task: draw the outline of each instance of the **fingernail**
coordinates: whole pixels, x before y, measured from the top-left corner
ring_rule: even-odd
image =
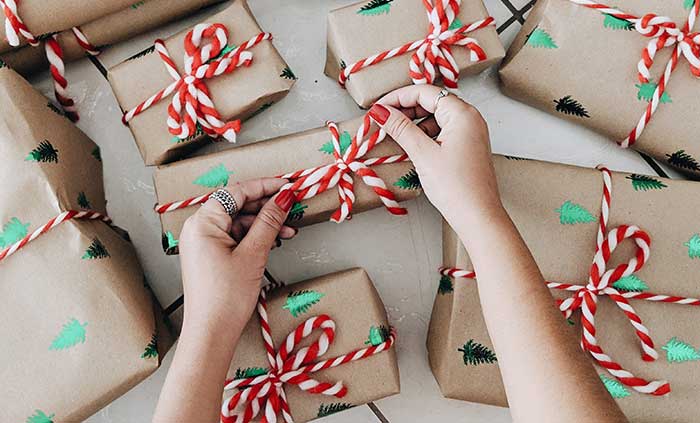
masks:
[[[380,104],[374,104],[369,111],[370,116],[378,123],[383,126],[389,118],[390,112],[387,108]]]
[[[283,191],[275,198],[275,202],[283,211],[288,212],[291,208],[293,204],[295,199],[294,192],[289,189]]]

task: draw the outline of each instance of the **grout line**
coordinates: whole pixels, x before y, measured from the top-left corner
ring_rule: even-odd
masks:
[[[660,176],[665,178],[669,178],[669,176],[660,166],[654,159],[647,155],[641,152],[638,152],[639,154],[656,173]]]
[[[511,25],[517,21],[516,17],[514,16],[512,16],[497,28],[497,33],[500,34],[505,30]]]
[[[108,72],[105,66],[99,61],[98,57],[90,55],[87,56],[87,57],[102,75],[106,80],[107,78]]]
[[[510,1],[511,0],[501,0],[501,1],[506,8],[512,13],[514,18],[518,20],[521,24],[524,23],[524,19],[522,15],[523,12],[519,11]]]
[[[175,312],[181,306],[184,304],[184,295],[179,296],[174,302],[164,309],[164,313],[168,316]]]
[[[373,402],[368,402],[367,405],[381,423],[390,423],[388,419],[386,417]]]

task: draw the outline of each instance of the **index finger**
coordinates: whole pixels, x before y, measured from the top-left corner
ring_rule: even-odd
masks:
[[[400,109],[420,107],[431,114],[435,113],[435,101],[442,88],[432,85],[410,85],[393,91],[380,98],[377,103],[388,105]]]

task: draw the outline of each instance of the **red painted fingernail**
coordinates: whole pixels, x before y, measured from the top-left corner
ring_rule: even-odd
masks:
[[[295,196],[293,191],[289,189],[283,191],[275,198],[275,202],[283,211],[288,212],[291,208],[295,200]]]
[[[387,108],[380,104],[374,104],[369,111],[370,116],[378,123],[381,125],[384,125],[390,116],[390,112]]]

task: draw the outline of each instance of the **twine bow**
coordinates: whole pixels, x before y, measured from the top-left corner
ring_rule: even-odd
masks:
[[[263,339],[270,368],[266,374],[253,377],[227,380],[223,391],[238,390],[231,398],[224,400],[221,412],[221,423],[247,423],[256,418],[264,406],[261,423],[277,423],[277,415],[281,413],[285,423],[294,423],[284,389],[285,384],[295,385],[305,392],[343,398],[349,390],[339,381],[334,383],[320,382],[311,377],[313,373],[354,361],[360,360],[387,350],[394,345],[396,334],[392,327],[389,338],[380,344],[361,349],[336,357],[320,361],[314,361],[327,352],[335,337],[335,322],[327,315],[314,316],[308,319],[289,334],[279,350],[275,351],[268,321],[265,291],[260,294],[257,310],[259,315]],[[315,330],[322,330],[317,340],[295,352],[296,347]]]
[[[339,75],[339,82],[343,87],[350,75],[362,69],[399,55],[412,51],[414,52],[409,63],[409,74],[414,84],[433,84],[439,72],[447,88],[457,88],[457,81],[459,77],[459,69],[451,51],[451,46],[463,46],[469,49],[471,62],[483,61],[488,57],[476,39],[469,37],[468,33],[494,24],[494,19],[490,17],[472,23],[467,25],[455,26],[461,24],[456,18],[459,13],[461,0],[423,0],[429,22],[428,35],[424,38],[404,45],[360,60],[342,69]]]
[[[223,25],[202,23],[197,25],[185,35],[184,75],[180,74],[174,62],[171,58],[162,40],[156,40],[154,44],[155,49],[159,54],[168,72],[174,79],[172,83],[132,109],[124,113],[122,120],[125,124],[151,106],[174,93],[168,109],[167,125],[169,132],[179,140],[184,140],[195,134],[199,126],[205,134],[216,137],[220,136],[231,142],[236,142],[236,134],[240,129],[240,120],[223,121],[212,100],[205,81],[214,77],[231,73],[239,67],[252,64],[253,54],[249,49],[261,42],[272,38],[271,33],[260,33],[245,43],[232,49],[227,48],[228,29]]]
[[[651,301],[700,306],[700,299],[641,292],[621,292],[612,286],[615,282],[640,270],[649,259],[651,240],[647,233],[635,226],[622,225],[613,229],[606,235],[611,199],[612,183],[610,170],[600,167],[603,176],[604,186],[597,238],[597,246],[587,284],[583,285],[553,282],[547,282],[548,288],[574,292],[571,297],[558,301],[559,308],[567,319],[579,308],[581,311],[582,336],[581,341],[582,348],[590,353],[597,363],[624,384],[641,393],[660,396],[670,393],[670,384],[664,380],[649,381],[635,376],[607,355],[597,342],[595,318],[598,297],[607,296],[618,306],[628,319],[640,341],[643,361],[654,361],[659,357],[648,330],[637,313],[629,303],[627,299],[639,299]],[[612,269],[607,269],[607,264],[618,245],[626,239],[634,240],[636,247],[635,255],[626,263],[621,264]],[[475,272],[455,268],[441,268],[440,273],[448,277],[476,279]]]

